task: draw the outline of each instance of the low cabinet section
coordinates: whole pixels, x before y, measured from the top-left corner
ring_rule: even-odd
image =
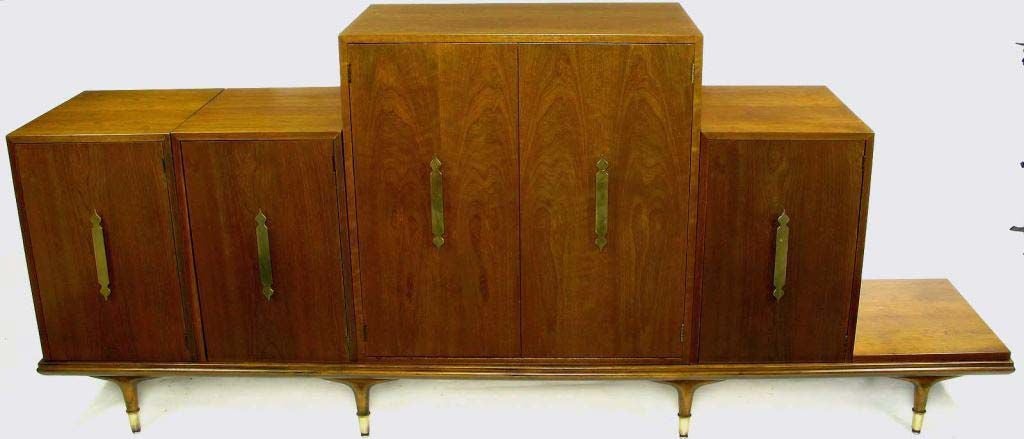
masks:
[[[340,153],[340,132],[315,118],[338,121],[337,88],[281,90],[227,90],[174,132],[183,170],[196,276],[209,361],[342,362],[346,360],[345,288],[336,154]],[[288,131],[293,122],[296,131]]]
[[[34,275],[52,360],[89,360],[122,361],[137,360],[168,361],[192,359],[192,346],[185,336],[182,294],[171,224],[170,182],[161,164],[170,151],[166,142],[138,142],[134,143],[93,143],[25,144],[12,146],[12,157],[18,165],[26,236],[30,237]]]
[[[179,258],[183,243],[176,214],[174,173],[170,166],[171,150],[168,132],[216,94],[218,90],[84,92],[7,136],[8,145],[44,359],[48,361],[97,361],[116,362],[147,361],[186,362],[201,359],[192,312],[193,301],[186,284],[187,264]]]
[[[705,87],[705,121],[701,154],[701,237],[699,362],[706,363],[832,362],[850,360],[858,296],[871,142],[871,132],[825,88],[759,88]]]
[[[198,287],[206,337],[207,356],[212,361],[337,361],[344,358],[342,279],[337,197],[332,167],[333,141],[181,141]]]

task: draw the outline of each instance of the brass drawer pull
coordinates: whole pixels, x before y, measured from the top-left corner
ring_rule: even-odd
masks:
[[[609,165],[607,161],[602,158],[596,164],[598,170],[595,179],[596,194],[595,213],[595,230],[596,236],[595,243],[599,249],[603,249],[607,244],[608,216],[608,197],[609,175],[607,169]]]
[[[104,232],[101,224],[102,220],[95,210],[90,219],[92,225],[91,230],[95,263],[96,265],[97,280],[100,287],[100,293],[104,300],[108,300],[111,293],[106,249],[105,244]]]
[[[785,294],[784,288],[786,283],[788,256],[788,250],[790,229],[789,226],[790,219],[784,210],[777,220],[778,224],[776,231],[775,256],[774,281],[774,288],[773,295],[777,301]]]
[[[261,292],[269,301],[274,293],[273,284],[272,268],[270,254],[269,231],[266,222],[267,218],[261,209],[255,218],[257,226],[256,231],[257,251],[260,280],[262,286]]]
[[[433,238],[432,242],[439,250],[445,241],[443,236],[445,232],[444,219],[443,194],[441,165],[441,161],[435,156],[430,162],[431,171],[430,176],[430,194],[431,216],[431,222]]]

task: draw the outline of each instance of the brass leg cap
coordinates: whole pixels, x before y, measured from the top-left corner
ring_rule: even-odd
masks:
[[[139,412],[129,412],[128,415],[130,425],[132,433],[137,433],[141,431],[141,425],[139,416]]]
[[[688,438],[688,434],[690,425],[690,416],[685,417],[681,416],[679,418],[679,437]]]
[[[913,415],[912,424],[912,432],[916,434],[920,433],[923,425],[924,413],[919,413],[915,412]]]
[[[364,437],[369,436],[369,415],[358,415],[358,420],[361,437],[362,436]]]

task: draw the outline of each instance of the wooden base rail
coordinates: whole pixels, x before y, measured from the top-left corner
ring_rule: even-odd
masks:
[[[305,364],[255,363],[134,363],[40,362],[36,372],[46,375],[76,375],[109,377],[126,376],[162,377],[167,376],[306,376],[322,378],[393,379],[433,378],[438,379],[525,379],[548,380],[648,380],[657,381],[696,380],[716,380],[736,378],[859,376],[915,377],[920,376],[955,376],[985,374],[1009,374],[1015,370],[1013,361],[1001,361],[828,363],[681,365],[526,365],[480,364]]]
[[[370,389],[377,384],[397,379],[535,379],[558,380],[653,380],[675,387],[679,396],[679,437],[688,437],[694,396],[697,389],[705,385],[731,378],[789,378],[843,376],[873,376],[890,377],[914,383],[915,389],[912,424],[912,432],[921,432],[929,392],[934,383],[964,375],[1013,373],[1013,361],[977,362],[905,363],[771,364],[595,366],[467,364],[463,365],[373,364],[330,365],[322,364],[252,364],[218,363],[189,364],[169,363],[65,363],[44,361],[39,364],[38,372],[49,375],[85,375],[115,382],[122,390],[132,432],[141,431],[137,384],[145,379],[173,376],[303,376],[325,379],[347,385],[352,389],[356,401],[359,430],[364,437],[369,435]]]

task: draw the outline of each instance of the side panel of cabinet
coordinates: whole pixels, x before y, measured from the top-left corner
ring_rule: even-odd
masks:
[[[170,146],[165,142],[120,143],[15,144],[10,146],[31,278],[34,287],[47,361],[191,361],[197,358],[187,321],[172,222],[170,163]],[[100,271],[108,276],[110,293],[106,300],[101,294]],[[98,216],[100,229],[94,232],[93,214]],[[96,261],[105,259],[105,270],[98,270]],[[102,239],[102,247],[95,247],[94,234]]]
[[[865,147],[865,141],[815,141],[705,140],[702,150],[701,183],[703,250],[701,274],[699,361],[703,363],[730,362],[824,362],[849,360],[852,341],[849,332],[856,271]],[[778,219],[784,211],[789,218],[788,247],[784,293],[778,300],[773,296]]]
[[[519,273],[516,45],[489,44],[348,44],[345,55],[351,66],[350,94],[352,162],[358,233],[358,272],[357,313],[360,317],[361,356],[418,356],[501,357],[519,355]],[[435,200],[443,210],[443,245],[434,245],[440,218],[431,212]],[[439,160],[433,177],[431,160]]]
[[[345,311],[339,212],[334,162],[335,144],[329,140],[288,141],[182,141],[181,147],[196,270],[208,359],[212,361],[275,361],[336,362],[345,360]],[[262,212],[265,220],[269,266],[261,267],[257,216]],[[269,299],[264,295],[263,282],[266,272],[270,275],[272,293]]]
[[[682,333],[688,295],[687,266],[691,211],[689,196],[692,146],[693,46],[678,44],[596,45],[541,44],[520,46],[521,136],[521,204],[523,340],[524,354],[530,357],[583,357],[688,358],[688,346]],[[607,245],[597,246],[598,160],[607,161]]]

